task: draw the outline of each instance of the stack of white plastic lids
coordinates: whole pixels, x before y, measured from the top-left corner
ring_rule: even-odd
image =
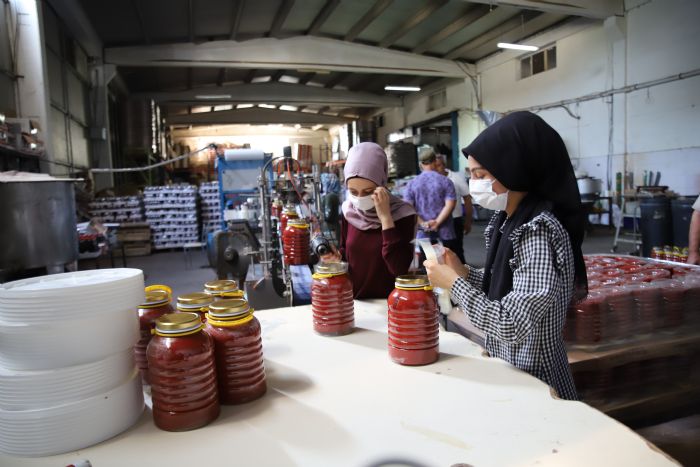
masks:
[[[0,451],[13,455],[26,456],[50,455],[81,449],[114,436],[128,428],[138,419],[143,410],[143,396],[140,377],[133,358],[133,347],[140,337],[137,308],[144,300],[144,280],[141,270],[123,268],[50,275],[0,285]]]

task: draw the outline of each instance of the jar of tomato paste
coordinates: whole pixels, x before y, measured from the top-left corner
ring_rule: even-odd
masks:
[[[213,281],[205,282],[204,292],[210,295],[216,300],[223,299],[244,298],[244,293],[238,288],[237,281],[233,280],[217,280]]]
[[[283,234],[283,242],[284,260],[287,265],[301,265],[308,264],[310,256],[310,236],[309,225],[304,219],[290,219]]]
[[[221,404],[242,404],[256,399],[263,396],[267,389],[264,365],[260,323],[253,315],[253,310],[244,299],[224,299],[213,303],[209,309],[205,331],[214,340],[215,355],[219,393]]]
[[[171,302],[171,297],[172,291],[169,287],[162,285],[153,285],[145,288],[145,302],[139,306],[138,312],[140,327],[140,339],[134,347],[135,360],[144,382],[149,383],[148,369],[148,365],[146,353],[147,347],[152,337],[152,333],[155,327],[156,320],[165,314],[174,312]]]
[[[203,323],[206,319],[206,313],[210,304],[215,300],[210,294],[203,292],[197,292],[177,296],[177,311],[184,312],[193,312],[198,313]]]
[[[438,306],[436,298],[426,276],[422,275],[407,275],[396,278],[395,288],[388,298],[388,346],[389,354],[394,362],[404,365],[423,365],[435,362],[439,355],[439,339]]]
[[[299,216],[296,210],[294,205],[288,205],[284,207],[280,216],[280,233],[283,234],[287,227],[289,219],[299,219]]]
[[[208,334],[202,332],[204,326],[197,313],[182,312],[163,315],[156,320],[155,334],[148,346],[147,352],[153,404],[153,415],[156,426],[167,431],[183,431],[195,429],[206,425],[218,417],[220,410],[218,395],[213,341]]]
[[[313,327],[318,334],[329,336],[337,336],[351,333],[354,326],[354,308],[353,285],[348,275],[348,265],[344,262],[324,262],[316,265],[311,288],[311,304],[313,316]]]

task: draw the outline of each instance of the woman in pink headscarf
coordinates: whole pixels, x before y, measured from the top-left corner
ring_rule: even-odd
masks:
[[[394,287],[394,277],[407,273],[413,257],[413,240],[415,231],[416,215],[414,208],[399,198],[390,194],[386,187],[388,176],[388,165],[386,155],[381,147],[374,143],[366,142],[354,146],[350,149],[344,170],[347,199],[342,206],[343,217],[341,221],[340,256],[349,263],[349,271],[353,282],[355,298],[387,298]]]

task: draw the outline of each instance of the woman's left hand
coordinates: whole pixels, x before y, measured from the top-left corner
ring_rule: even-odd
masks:
[[[374,202],[375,208],[379,219],[387,219],[391,218],[390,200],[390,196],[388,190],[383,187],[377,187],[371,196]]]
[[[430,282],[432,286],[441,288],[446,290],[450,290],[455,281],[461,276],[449,266],[440,264],[436,261],[432,260],[427,260],[423,263],[426,268],[427,274]]]

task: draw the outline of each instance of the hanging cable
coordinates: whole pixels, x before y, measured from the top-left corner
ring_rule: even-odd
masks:
[[[182,155],[175,158],[163,161],[143,167],[119,168],[93,168],[88,170],[93,173],[114,173],[137,172],[151,170],[158,167],[174,163],[192,156],[206,150],[216,150],[216,144],[210,144],[202,148]]]

